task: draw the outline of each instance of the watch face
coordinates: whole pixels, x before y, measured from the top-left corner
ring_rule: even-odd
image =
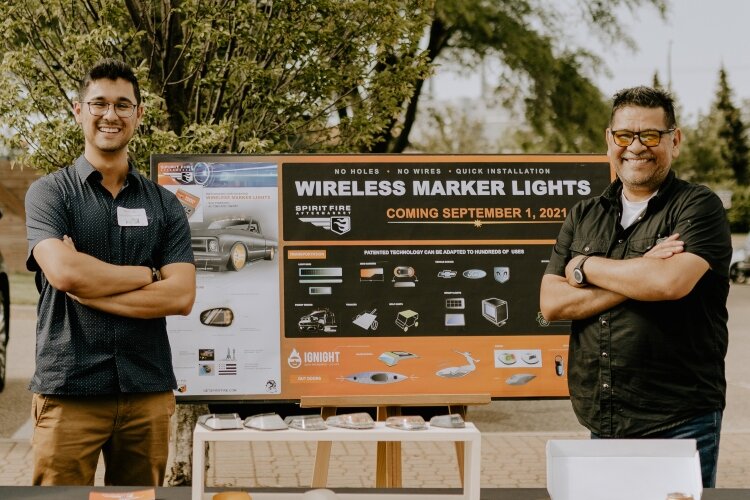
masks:
[[[581,270],[577,268],[573,270],[573,276],[576,283],[581,284],[583,283],[583,274]]]

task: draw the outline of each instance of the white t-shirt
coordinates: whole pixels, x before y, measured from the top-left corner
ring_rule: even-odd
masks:
[[[634,202],[628,201],[623,192],[621,195],[622,206],[623,208],[621,220],[621,224],[624,229],[627,228],[635,222],[639,217],[641,213],[645,210],[649,200],[658,192],[654,192],[648,199],[642,201]]]

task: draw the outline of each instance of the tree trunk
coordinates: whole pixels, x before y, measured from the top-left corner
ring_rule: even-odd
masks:
[[[399,121],[394,118],[381,132],[367,152],[378,153],[402,153],[409,144],[409,137],[416,118],[419,101],[425,79],[419,79],[414,82],[414,89],[412,94],[404,103],[406,107],[404,111],[403,124],[398,134],[394,136],[393,130]],[[436,14],[430,27],[428,43],[424,53],[430,61],[434,61],[445,47],[452,32]]]
[[[208,407],[204,405],[192,404],[178,404],[171,422],[171,451],[172,460],[166,474],[166,485],[171,486],[190,486],[192,482],[192,456],[193,430],[200,415],[209,413]]]

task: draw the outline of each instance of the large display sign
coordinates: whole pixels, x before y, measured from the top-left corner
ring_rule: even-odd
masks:
[[[297,156],[153,155],[151,175],[178,196],[189,218],[198,274],[198,292],[192,315],[167,319],[180,398],[216,400],[271,399],[296,400],[303,396],[418,394],[489,394],[495,398],[567,396],[567,359],[569,322],[548,322],[539,313],[539,285],[555,239],[568,211],[576,201],[601,193],[613,178],[605,156],[580,155],[516,156],[330,155]]]

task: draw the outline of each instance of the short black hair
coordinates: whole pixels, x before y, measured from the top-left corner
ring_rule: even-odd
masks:
[[[88,88],[93,81],[103,79],[108,79],[114,81],[120,78],[124,79],[132,84],[136,100],[136,104],[140,105],[141,101],[141,96],[138,81],[133,70],[129,65],[122,61],[110,58],[106,58],[99,61],[89,70],[83,79],[78,89],[79,99],[83,99]]]
[[[610,126],[613,120],[615,112],[619,109],[629,106],[636,106],[648,108],[662,108],[665,114],[666,125],[669,129],[676,127],[676,120],[674,108],[674,100],[671,94],[667,91],[661,89],[643,86],[628,88],[618,91],[613,98],[612,110],[610,118]]]

